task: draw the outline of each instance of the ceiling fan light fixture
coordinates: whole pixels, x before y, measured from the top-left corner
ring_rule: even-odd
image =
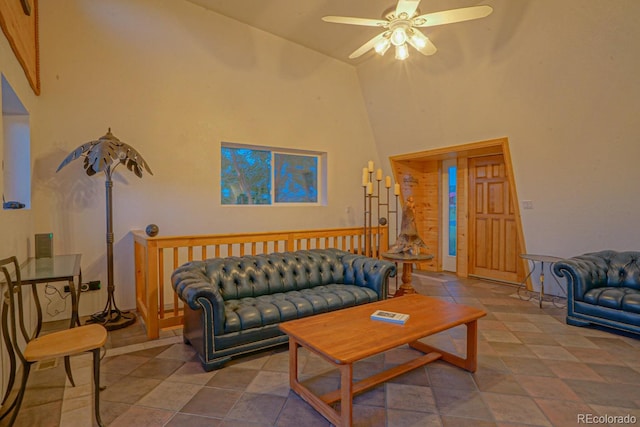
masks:
[[[396,46],[395,58],[399,60],[404,60],[409,57],[409,53],[408,48],[406,44],[401,44],[403,45]]]
[[[341,16],[324,16],[322,21],[334,23],[373,27],[376,27],[382,32],[370,39],[349,55],[349,59],[356,59],[371,50],[375,50],[378,54],[383,55],[393,45],[395,49],[395,59],[404,60],[409,56],[408,45],[410,45],[423,55],[428,56],[435,54],[437,49],[430,39],[419,30],[423,28],[473,20],[485,17],[492,13],[493,8],[487,5],[473,6],[422,14],[418,11],[418,7],[421,0],[397,0],[397,5],[386,10],[383,14],[383,19],[376,19]]]
[[[410,35],[410,40],[415,47],[419,49],[420,49],[424,48],[427,44],[427,38],[421,32],[413,30],[411,36]]]
[[[375,51],[380,55],[383,56],[390,47],[391,44],[388,38],[384,38],[379,41],[378,41],[374,47]]]
[[[397,47],[402,45],[406,43],[407,39],[407,35],[404,27],[397,27],[392,31],[391,35],[390,40],[393,45]]]

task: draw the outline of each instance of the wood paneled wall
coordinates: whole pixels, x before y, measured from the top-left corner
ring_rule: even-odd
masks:
[[[20,0],[0,0],[0,26],[17,58],[19,62],[24,70],[30,85],[36,95],[40,95],[39,56],[38,29],[38,0],[28,0],[27,4],[31,4],[29,16],[26,14]]]
[[[424,251],[434,255],[433,259],[424,263],[419,263],[418,268],[423,270],[436,271],[441,263],[439,251],[439,233],[438,229],[439,213],[439,160],[403,160],[401,161],[392,161],[392,166],[396,182],[400,184],[401,194],[400,198],[403,208],[407,198],[413,196],[416,207],[415,216],[418,234],[429,248]]]

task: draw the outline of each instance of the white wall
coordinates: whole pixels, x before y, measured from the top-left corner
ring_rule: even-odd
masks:
[[[38,105],[41,120],[32,155],[35,163],[34,180],[35,231],[53,232],[56,253],[82,253],[84,279],[106,282],[105,215],[104,177],[86,177],[80,160],[72,163],[56,174],[55,169],[71,150],[106,133],[108,126],[118,138],[138,149],[154,172],[140,179],[125,170],[114,179],[114,214],[116,301],[121,308],[135,307],[132,243],[128,230],[156,222],[161,234],[172,235],[302,229],[361,225],[361,171],[367,160],[376,159],[374,141],[354,68],[299,46],[202,9],[187,1],[163,0],[58,0],[40,2],[42,93]],[[220,141],[324,151],[328,152],[328,205],[320,207],[220,207],[219,166]],[[79,308],[82,315],[102,309],[106,295],[84,294]]]
[[[426,32],[440,51],[427,58],[413,51],[404,64],[388,58],[373,57],[358,67],[358,74],[381,158],[402,154],[502,137],[509,138],[519,200],[533,201],[533,210],[521,210],[527,251],[566,257],[603,249],[640,250],[640,229],[637,224],[640,201],[638,193],[640,146],[640,78],[640,27],[636,24],[640,13],[640,2],[633,0],[606,1],[602,0],[488,0],[495,10],[488,18],[434,28]],[[429,0],[428,12],[464,6],[456,2]]]

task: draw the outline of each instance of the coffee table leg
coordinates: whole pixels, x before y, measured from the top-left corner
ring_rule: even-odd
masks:
[[[353,364],[345,364],[339,366],[341,377],[341,387],[340,391],[341,397],[341,410],[340,414],[341,418],[342,426],[352,426],[353,410]]]
[[[297,389],[298,377],[298,349],[299,345],[295,339],[289,336],[289,367],[290,387],[293,391]]]
[[[459,356],[442,350],[419,341],[409,343],[410,346],[426,354],[427,353],[436,352],[441,354],[443,360],[453,365],[474,373],[477,368],[477,341],[478,337],[477,332],[477,320],[474,320],[465,324],[467,328],[466,359]]]
[[[333,424],[339,426],[350,427],[352,424],[353,409],[352,405],[353,395],[353,383],[352,364],[343,365],[332,363],[339,369],[341,377],[341,389],[337,391],[339,398],[333,399],[325,399],[316,395],[309,389],[299,382],[298,365],[298,349],[303,346],[294,338],[289,335],[289,377],[290,388]],[[335,402],[341,400],[341,412],[339,413],[331,406],[329,402]]]
[[[471,372],[475,372],[477,368],[477,345],[478,337],[477,320],[475,320],[466,324],[467,330],[466,357],[464,369]]]

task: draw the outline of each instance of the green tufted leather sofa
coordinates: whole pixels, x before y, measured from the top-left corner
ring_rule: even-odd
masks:
[[[567,283],[567,324],[575,326],[599,325],[634,333],[640,335],[640,252],[633,251],[621,252],[610,250],[605,250],[599,252],[589,253],[561,261],[554,264],[554,272],[560,277],[566,277]]]
[[[172,275],[172,285],[179,298],[185,303],[183,336],[185,342],[194,347],[206,371],[221,368],[233,356],[285,343],[289,339],[277,328],[280,322],[371,302],[386,298],[388,279],[396,274],[396,268],[394,263],[334,249],[316,249],[311,250],[250,256],[219,258],[189,262],[176,269]]]

